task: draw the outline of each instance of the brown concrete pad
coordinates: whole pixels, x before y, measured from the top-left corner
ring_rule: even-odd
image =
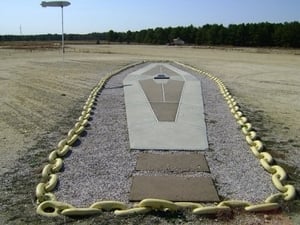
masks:
[[[184,83],[183,81],[171,80],[167,80],[167,81],[164,85],[163,83],[164,88],[164,92],[165,98],[163,101],[163,97],[162,84],[160,83],[156,83],[153,79],[149,79],[147,80],[143,80],[139,81],[142,88],[149,102],[173,102],[178,103],[180,100],[183,87]]]
[[[181,97],[182,90],[184,85],[184,81],[170,80],[164,85],[165,92],[165,96],[166,102],[179,102]]]
[[[166,121],[170,122],[175,121],[177,113],[179,101],[180,101],[182,91],[184,83],[183,81],[171,80],[167,80],[167,82],[163,84],[161,83],[156,83],[152,78],[147,80],[143,80],[139,81],[142,88],[150,104],[152,109],[156,116],[158,121]]]
[[[166,121],[170,122],[175,121],[177,113],[178,105],[178,103],[173,103],[151,102],[150,104],[152,108],[152,109],[156,116],[159,122],[160,121]]]
[[[162,171],[190,171],[209,172],[209,169],[207,163],[203,154],[196,154],[194,153],[188,154],[183,153],[167,154],[142,153],[138,155],[136,170]]]
[[[163,100],[163,94],[161,86],[161,84],[158,84],[156,83],[151,79],[147,80],[143,80],[139,81],[142,88],[149,102],[162,102]]]
[[[216,190],[213,183],[212,179],[208,177],[189,177],[167,176],[134,176],[133,178],[131,190],[129,198],[130,201],[139,201],[146,198],[157,198],[164,199],[172,201],[181,201],[204,202],[218,202],[219,198]]]

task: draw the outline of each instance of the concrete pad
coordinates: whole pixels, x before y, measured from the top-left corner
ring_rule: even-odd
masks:
[[[177,102],[177,104],[180,100],[183,87],[184,83],[183,81],[171,80],[172,79],[165,81],[160,82],[158,81],[154,81],[151,77],[151,79],[142,80],[141,79],[140,84],[149,102]]]
[[[208,146],[205,121],[204,116],[201,86],[200,81],[190,74],[175,67],[167,63],[152,63],[128,75],[123,81],[124,87],[127,118],[130,146],[131,149],[141,149],[145,150],[149,149],[174,150],[206,150]],[[159,81],[152,79],[161,71],[171,78],[167,80]],[[150,90],[152,97],[146,94],[147,91],[143,90],[143,84],[147,85],[146,89]],[[176,89],[168,94],[168,89]],[[158,85],[154,82],[166,82]],[[178,106],[172,104],[178,102]],[[167,90],[163,92],[162,88]],[[151,91],[152,87],[154,91]]]
[[[157,103],[152,102],[150,103],[152,108],[152,109],[156,116],[159,122],[160,121],[166,121],[170,122],[175,121],[177,113],[178,105],[178,103],[169,103],[155,102]]]
[[[189,177],[167,176],[134,176],[133,178],[131,190],[129,198],[130,201],[139,201],[146,198],[155,198],[164,199],[172,201],[181,201],[204,202],[218,202],[219,198],[216,190],[213,183],[212,179],[208,177]]]
[[[182,91],[184,83],[183,81],[173,80],[159,80],[159,81],[151,79],[141,80],[139,82],[151,106],[153,111],[156,116],[158,121],[169,121],[167,122],[175,121],[177,113],[179,101],[180,101]]]
[[[136,170],[139,171],[139,170],[158,171],[180,171],[185,172],[190,171],[209,172],[209,169],[207,163],[203,154],[197,154],[193,153],[189,154],[184,153],[168,154],[142,153],[138,155]]]
[[[154,75],[161,74],[169,74],[167,75],[171,77],[174,76],[178,76],[178,74],[174,71],[168,68],[163,64],[157,64],[158,66],[153,67],[144,74],[146,74],[151,77]],[[151,63],[150,65],[152,65]]]
[[[165,101],[168,102],[179,102],[181,98],[182,90],[183,90],[184,82],[175,80],[170,80],[164,85],[165,93]]]
[[[153,81],[153,79],[148,79],[146,80],[142,80],[141,79],[140,84],[149,102],[162,102],[163,100],[163,91],[160,85]]]
[[[136,124],[134,128],[136,133],[134,137],[130,136],[129,132],[130,148],[132,149],[147,150],[147,149],[151,150],[155,149],[160,150],[203,150],[207,149],[207,140],[198,135],[202,131],[201,127],[194,126],[193,124],[189,124],[184,122],[175,124],[175,123],[166,122],[162,122],[158,123],[154,121],[151,122],[147,121],[147,123],[140,124]]]

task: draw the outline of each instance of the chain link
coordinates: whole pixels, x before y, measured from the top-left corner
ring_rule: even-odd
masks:
[[[234,208],[244,208],[245,211],[252,212],[260,212],[273,210],[279,208],[281,200],[289,201],[295,198],[296,192],[294,186],[288,184],[284,185],[287,176],[284,170],[278,165],[272,165],[273,159],[269,153],[264,151],[263,143],[257,139],[257,134],[252,128],[252,124],[248,122],[247,118],[242,112],[236,100],[231,94],[223,82],[218,78],[209,73],[179,62],[172,62],[192,70],[209,78],[215,82],[228,105],[231,112],[239,125],[251,150],[264,169],[272,175],[272,181],[274,185],[280,192],[269,196],[263,203],[258,204],[237,200],[231,200],[223,201],[216,205],[203,205],[199,203],[187,202],[174,202],[161,199],[145,199],[129,209],[126,204],[118,201],[102,201],[94,203],[89,207],[85,208],[78,208],[66,203],[57,201],[55,196],[51,191],[56,187],[58,180],[57,172],[59,172],[63,165],[63,158],[68,152],[70,148],[76,141],[84,130],[90,116],[96,97],[103,87],[109,78],[131,67],[144,63],[142,62],[126,66],[119,70],[104,76],[92,90],[88,98],[83,107],[83,111],[72,129],[69,130],[67,137],[59,142],[56,149],[52,150],[48,157],[49,163],[43,168],[41,182],[36,186],[37,213],[44,216],[54,217],[62,215],[65,216],[79,216],[96,215],[106,211],[114,211],[114,215],[124,216],[149,213],[151,210],[168,211],[177,211],[183,209],[187,209],[191,210],[193,214],[198,215],[225,213],[230,211]]]

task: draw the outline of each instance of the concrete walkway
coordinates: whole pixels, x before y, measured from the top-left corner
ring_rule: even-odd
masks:
[[[123,81],[125,94],[125,99],[130,145],[130,149],[136,149],[145,150],[149,149],[170,150],[206,150],[208,146],[206,128],[204,117],[202,94],[200,81],[190,74],[175,67],[167,63],[152,63],[128,75]],[[163,76],[166,78],[156,79]]]
[[[160,151],[145,153],[139,153],[137,161],[136,171],[142,172],[142,174],[133,176],[131,189],[129,197],[130,201],[139,201],[145,198],[160,198],[175,201],[179,201],[212,202],[219,201],[218,195],[213,183],[204,155],[195,150],[204,150],[208,149],[208,145],[202,95],[201,85],[200,81],[190,74],[175,67],[167,63],[151,63],[138,70],[129,74],[123,81],[124,87],[128,129],[129,133],[130,148],[138,150],[165,150],[163,155]],[[193,177],[182,175],[187,172],[201,173],[203,175]],[[157,175],[143,175],[143,172],[147,174],[150,170]],[[171,153],[166,150],[179,150]],[[185,151],[183,150],[194,150],[194,151]],[[176,172],[170,174],[170,171]]]
[[[146,198],[160,198],[175,201],[209,202],[217,202],[220,200],[212,178],[211,179],[210,172],[204,154],[195,151],[191,152],[176,151],[171,153],[152,153],[146,152],[138,154],[136,170],[141,173],[138,175],[134,175],[132,179],[132,184],[129,197],[130,201],[139,201]],[[195,174],[199,174],[196,177]]]

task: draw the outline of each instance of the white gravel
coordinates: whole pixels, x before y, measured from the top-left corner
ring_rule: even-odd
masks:
[[[131,183],[132,174],[144,174],[148,172],[135,172],[136,159],[139,151],[130,151],[129,145],[123,89],[122,82],[126,75],[144,65],[140,65],[122,72],[109,80],[97,99],[97,103],[93,112],[92,119],[85,135],[80,138],[80,144],[72,148],[71,154],[64,159],[64,170],[59,173],[59,184],[54,192],[59,201],[63,201],[78,207],[86,207],[97,201],[106,200],[116,200],[128,203],[128,199]],[[258,161],[251,152],[238,125],[230,112],[228,107],[214,82],[205,77],[198,76],[202,83],[202,87],[209,146],[209,151],[204,152],[212,174],[196,173],[184,173],[185,176],[212,176],[220,196],[224,199],[235,199],[256,202],[260,202],[276,191],[271,181],[271,176],[263,170]],[[163,151],[159,154],[168,154]],[[154,175],[160,174],[151,172]]]

